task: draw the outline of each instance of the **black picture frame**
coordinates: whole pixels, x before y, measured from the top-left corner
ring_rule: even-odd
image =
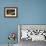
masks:
[[[18,7],[5,7],[4,10],[4,17],[7,18],[17,18],[18,16]]]

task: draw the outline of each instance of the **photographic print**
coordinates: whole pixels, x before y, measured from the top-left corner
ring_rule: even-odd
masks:
[[[16,7],[5,7],[4,10],[4,16],[7,17],[17,17],[18,15],[18,8]]]

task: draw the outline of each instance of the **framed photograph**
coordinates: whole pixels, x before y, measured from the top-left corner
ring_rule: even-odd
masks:
[[[7,17],[14,18],[18,16],[18,8],[16,7],[5,7],[4,10],[4,16]]]

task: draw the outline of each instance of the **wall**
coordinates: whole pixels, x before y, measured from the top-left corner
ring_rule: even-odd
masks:
[[[7,44],[8,42],[7,35],[8,37],[9,32],[18,32],[17,28],[17,24],[46,24],[46,0],[0,0],[0,44]],[[9,6],[13,7],[11,6],[16,7],[17,5],[18,9],[18,18],[4,18],[4,7],[9,7]],[[17,42],[17,41],[16,40],[16,42]]]

